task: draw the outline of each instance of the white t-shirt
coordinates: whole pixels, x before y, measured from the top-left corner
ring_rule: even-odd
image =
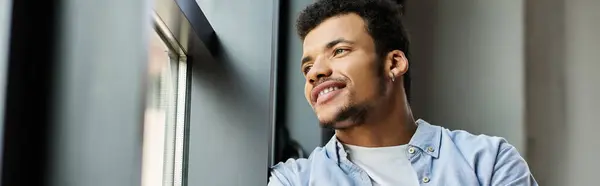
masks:
[[[364,170],[371,178],[373,185],[378,186],[419,186],[418,177],[411,164],[408,158],[407,151],[408,145],[404,145],[387,147],[376,147],[378,148],[363,147],[351,145],[345,145],[349,157],[352,162]]]

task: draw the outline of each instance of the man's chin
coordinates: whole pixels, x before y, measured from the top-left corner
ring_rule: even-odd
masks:
[[[320,124],[325,125],[332,123],[336,122],[335,121],[333,117],[321,117],[317,116],[317,118]]]
[[[320,127],[323,128],[336,129],[336,130],[349,128],[355,125],[355,123],[349,120],[339,121],[334,121],[331,120],[327,121],[320,121]]]
[[[347,118],[343,119],[339,116],[343,113],[337,112],[335,114],[324,116],[318,116],[320,127],[325,128],[338,129],[342,129],[350,127],[354,125],[354,123],[352,119],[351,118]]]
[[[336,107],[332,105],[322,105],[320,106],[315,108],[314,111],[317,117],[320,122],[333,122],[337,119],[340,114],[341,110],[342,111],[341,107]]]
[[[338,108],[331,107],[327,108],[318,108],[321,110],[316,110],[317,117],[320,123],[321,127],[337,129],[342,129],[351,127],[357,124],[363,123],[365,119],[368,108],[367,106],[358,105],[349,106]]]

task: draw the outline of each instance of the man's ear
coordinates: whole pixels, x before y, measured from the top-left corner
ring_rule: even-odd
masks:
[[[403,75],[408,71],[408,61],[405,55],[405,53],[399,50],[393,50],[388,53],[386,57],[386,71],[391,77],[392,75],[397,79]]]

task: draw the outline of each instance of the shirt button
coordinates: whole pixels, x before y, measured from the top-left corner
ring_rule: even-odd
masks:
[[[427,150],[429,152],[434,152],[434,151],[433,147],[428,147]]]
[[[409,153],[412,154],[416,151],[415,150],[414,147],[410,147],[408,150]]]
[[[431,180],[427,177],[423,177],[423,182],[425,183],[427,183]]]

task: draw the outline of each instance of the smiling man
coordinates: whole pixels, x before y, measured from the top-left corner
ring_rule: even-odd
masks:
[[[335,136],[323,147],[316,148],[308,159],[289,160],[273,167],[268,185],[305,186],[311,185],[322,186],[384,185],[405,186],[432,185],[472,186],[483,185],[521,186],[538,185],[530,172],[527,164],[514,147],[502,138],[482,135],[473,135],[464,131],[453,131],[413,118],[407,96],[409,81],[409,62],[408,58],[409,44],[401,19],[402,15],[402,6],[390,0],[318,0],[306,8],[300,15],[297,22],[297,31],[303,42],[303,56],[301,60],[301,70],[306,79],[305,94],[307,100],[314,110],[321,126],[335,129]]]

